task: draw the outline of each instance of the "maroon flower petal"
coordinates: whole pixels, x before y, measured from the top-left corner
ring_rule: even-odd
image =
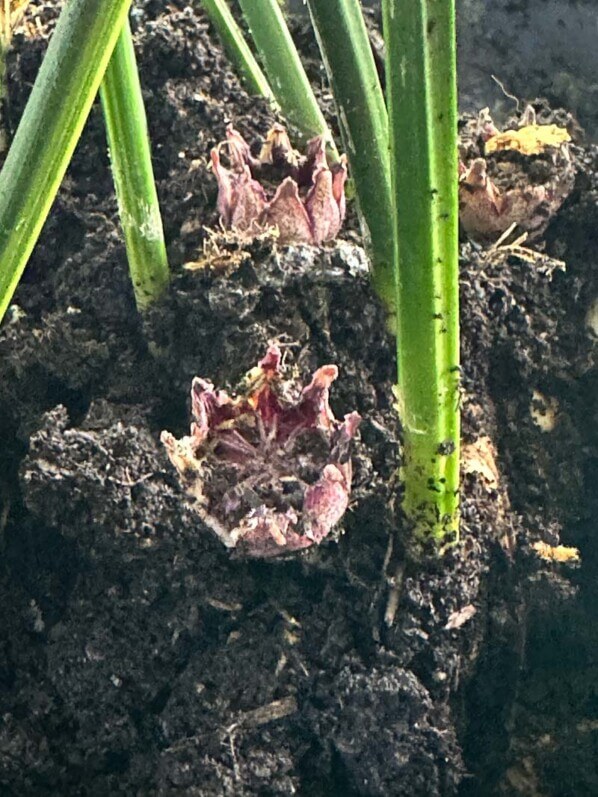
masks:
[[[316,371],[309,385],[303,389],[299,403],[286,408],[282,411],[278,426],[278,440],[285,441],[297,436],[301,431],[310,428],[328,430],[333,426],[335,420],[329,405],[329,387],[339,374],[336,365],[326,365]]]
[[[270,226],[277,226],[279,233],[279,243],[313,243],[313,238],[309,216],[300,198],[297,184],[290,178],[286,178],[278,188],[274,197],[268,206],[265,215],[266,223]]]
[[[333,181],[331,171],[326,167],[321,167],[314,175],[314,185],[308,194],[305,204],[311,223],[314,243],[318,245],[335,237],[340,229],[341,224],[340,211],[332,190]]]
[[[245,164],[240,172],[234,172],[224,167],[221,163],[218,149],[214,148],[211,152],[212,170],[216,177],[218,185],[218,193],[217,206],[222,222],[226,227],[246,231],[260,232],[259,220],[263,213],[266,203],[266,198],[264,190],[260,184],[252,178],[249,167]]]
[[[199,445],[206,440],[211,429],[217,428],[234,417],[234,407],[225,391],[216,390],[211,382],[196,377],[193,381],[191,391],[192,413],[195,421],[194,428],[194,436]]]
[[[265,356],[259,361],[258,366],[270,377],[280,374],[282,359],[282,353],[278,346],[271,344],[268,348]]]
[[[340,469],[334,464],[327,464],[324,469],[322,476],[316,484],[307,488],[303,506],[303,525],[305,535],[316,543],[321,542],[342,517],[348,507],[350,487]]]
[[[345,189],[344,189],[347,178],[347,159],[345,155],[341,155],[339,162],[333,165],[331,169],[333,177],[332,188],[332,192],[339,209],[340,223],[344,221],[346,209]]]
[[[329,169],[324,158],[324,163],[316,168],[313,179],[314,185],[308,194],[305,202],[306,208],[312,224],[314,243],[319,244],[334,239],[339,233],[345,214],[345,202],[344,187],[347,175],[346,159],[343,155],[339,162]]]
[[[211,158],[212,170],[216,178],[218,185],[217,209],[224,226],[230,227],[233,208],[233,188],[234,174],[222,166],[218,149],[214,147],[210,154]]]
[[[242,231],[251,231],[258,233],[262,228],[260,221],[267,203],[265,192],[261,185],[251,177],[250,167],[245,166],[242,172],[237,176],[233,186],[233,201],[230,219],[230,228]]]
[[[230,163],[232,170],[242,170],[246,166],[259,166],[259,161],[252,156],[249,145],[245,141],[239,132],[230,123],[226,129],[226,139],[225,143],[228,149]]]

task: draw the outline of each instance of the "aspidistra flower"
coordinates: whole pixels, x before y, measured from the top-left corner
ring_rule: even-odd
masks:
[[[460,165],[459,190],[459,209],[461,225],[471,237],[483,241],[494,241],[513,226],[533,237],[542,233],[572,189],[576,175],[569,145],[570,137],[566,130],[553,124],[537,124],[533,108],[528,105],[518,128],[499,132],[486,109],[481,112],[477,121],[468,123],[462,137],[462,161]]]
[[[193,419],[190,435],[177,440],[168,432],[163,432],[161,439],[187,491],[194,499],[198,514],[227,547],[236,549],[238,555],[254,558],[269,558],[300,550],[321,542],[340,521],[348,507],[352,481],[351,444],[361,418],[356,412],[346,415],[343,421],[336,420],[329,406],[329,388],[339,373],[335,365],[326,365],[316,370],[310,383],[301,390],[295,382],[283,379],[281,350],[272,344],[258,366],[248,373],[237,396],[231,397],[224,391],[215,389],[211,382],[198,378],[193,381],[191,394]]]
[[[308,144],[306,155],[301,157],[291,147],[286,131],[279,124],[270,131],[259,158],[253,157],[249,146],[237,131],[229,124],[226,133],[226,140],[211,150],[212,169],[218,182],[218,195],[217,206],[223,225],[227,228],[249,235],[258,234],[269,228],[277,228],[279,241],[284,244],[303,243],[318,245],[336,238],[341,228],[345,214],[344,186],[347,178],[346,158],[342,155],[338,163],[328,166],[324,137],[313,138]],[[270,199],[262,184],[256,179],[256,175],[263,173],[266,165],[275,167],[284,177]],[[229,165],[225,167],[221,161],[222,149],[227,149]]]

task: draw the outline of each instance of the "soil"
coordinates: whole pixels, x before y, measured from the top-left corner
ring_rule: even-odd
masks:
[[[205,225],[216,226],[216,186],[206,157],[231,120],[247,139],[261,139],[274,120],[267,105],[243,92],[201,12],[177,0],[166,5],[150,1],[136,5],[133,20],[173,279],[168,293],[142,321],[136,313],[116,211],[100,110],[96,106],[0,334],[0,534],[0,795],[422,795],[510,795],[558,797],[598,794],[596,672],[598,555],[593,544],[597,466],[595,335],[586,325],[597,293],[598,149],[576,146],[576,187],[531,253],[506,246],[491,248],[462,242],[464,480],[462,541],[442,557],[413,564],[405,555],[407,535],[395,502],[400,430],[393,407],[394,352],[380,306],[368,283],[368,263],[358,231],[350,223],[338,243],[321,249],[254,243],[240,267],[227,271],[182,269],[201,252]],[[189,428],[189,385],[196,374],[229,389],[257,362],[270,340],[278,340],[303,378],[325,362],[340,367],[330,402],[337,417],[356,409],[362,416],[351,507],[341,536],[292,559],[269,562],[234,560],[189,505],[158,438],[162,428],[181,436]],[[20,117],[57,14],[56,3],[36,3],[40,25],[34,37],[17,35],[9,59],[10,125]],[[556,546],[560,539],[581,549],[581,565],[542,560],[532,546],[539,540]]]

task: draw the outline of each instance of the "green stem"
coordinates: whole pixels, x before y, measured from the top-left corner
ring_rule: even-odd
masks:
[[[389,156],[388,116],[359,0],[307,0],[319,45],[337,106],[344,146],[348,156],[361,210],[368,228],[372,244],[374,284],[389,310],[394,307],[395,293],[393,266],[393,250],[394,228]]]
[[[70,0],[61,14],[0,176],[0,321],[6,311],[32,250],[36,243],[83,128],[132,0]]]
[[[277,0],[238,0],[242,9],[257,49],[260,55],[271,86],[285,118],[303,134],[308,138],[322,135],[331,143],[332,137],[314,94],[294,44]]]
[[[419,540],[433,538],[438,544],[448,532],[452,537],[458,533],[460,419],[459,415],[458,236],[456,63],[455,50],[455,0],[383,0],[391,149],[391,168],[398,239],[396,255],[399,387],[399,402],[404,432],[404,511],[415,524]]]
[[[123,26],[104,76],[100,90],[121,223],[125,239],[128,261],[138,308],[142,311],[163,292],[168,283],[169,275],[163,228],[152,166],[147,122],[130,26],[127,18]]]
[[[243,36],[241,31],[224,0],[202,0],[203,5],[210,20],[216,29],[230,58],[237,67],[249,91],[266,98],[276,105],[274,95],[265,76],[259,66]]]

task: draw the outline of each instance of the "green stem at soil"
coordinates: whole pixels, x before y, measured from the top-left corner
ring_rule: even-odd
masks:
[[[338,158],[331,134],[321,111],[294,44],[277,0],[238,0],[244,15],[277,101],[286,120],[308,139],[321,135],[327,140],[334,156]]]
[[[457,536],[459,523],[459,445],[460,441],[459,386],[457,127],[455,21],[455,0],[383,0],[384,29],[387,52],[387,83],[390,131],[391,172],[398,245],[394,260],[397,273],[397,344],[399,383],[399,404],[404,436],[404,512],[415,525],[416,540],[434,540],[437,544]]]
[[[0,321],[4,315],[40,233],[84,126],[132,0],[71,0],[62,11],[21,120],[0,175]]]
[[[205,11],[216,30],[230,59],[236,66],[248,90],[269,100],[276,109],[277,105],[274,95],[266,77],[259,66],[240,29],[230,11],[225,0],[202,0]]]
[[[122,28],[100,87],[100,93],[108,140],[112,170],[126,247],[128,261],[138,310],[142,311],[163,292],[170,280],[162,222],[152,166],[147,122],[130,26],[127,18]]]
[[[393,243],[395,231],[393,215],[389,156],[388,115],[359,0],[307,0],[314,27],[337,107],[344,147],[348,157],[357,192],[360,208],[369,231],[372,250],[374,284],[386,307],[392,312],[395,301],[395,290],[393,266]]]

